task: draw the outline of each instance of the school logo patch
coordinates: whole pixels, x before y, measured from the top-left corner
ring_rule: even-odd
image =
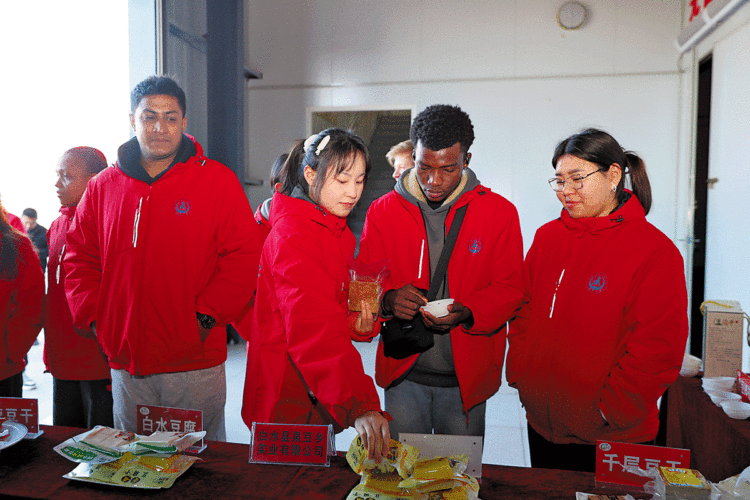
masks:
[[[469,251],[474,255],[478,254],[481,251],[482,247],[482,243],[480,238],[473,238],[469,244]]]
[[[191,205],[189,201],[187,200],[181,200],[176,203],[175,208],[175,213],[178,215],[188,215],[191,209]]]
[[[607,287],[608,281],[606,275],[602,274],[596,274],[591,276],[588,282],[588,288],[590,292],[598,294],[602,293]]]

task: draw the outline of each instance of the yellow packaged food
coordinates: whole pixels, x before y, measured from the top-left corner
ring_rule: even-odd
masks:
[[[355,486],[346,498],[346,500],[423,500],[424,497],[416,497],[407,492],[396,495],[380,492],[374,489],[368,487],[360,483],[359,485]]]
[[[451,479],[456,476],[460,476],[466,469],[468,464],[468,455],[457,455],[448,457],[436,457],[429,459],[419,460],[415,463],[413,477],[414,479],[421,480]]]
[[[399,486],[399,484],[402,480],[401,476],[395,472],[385,473],[369,471],[364,471],[360,484],[379,492],[397,496],[401,495],[405,493]]]
[[[405,490],[421,494],[431,494],[437,492],[443,492],[452,491],[457,492],[458,496],[455,498],[476,498],[479,490],[479,483],[474,477],[464,474],[450,479],[426,480],[419,480],[412,477],[399,483],[399,487]],[[454,495],[449,498],[453,498]]]
[[[389,448],[389,452],[387,456],[382,458],[379,464],[372,459],[368,459],[368,453],[358,435],[353,441],[346,455],[347,461],[352,469],[357,473],[361,475],[364,471],[375,471],[387,473],[396,471],[403,479],[407,478],[412,474],[414,466],[419,456],[419,450],[409,445],[391,439]]]

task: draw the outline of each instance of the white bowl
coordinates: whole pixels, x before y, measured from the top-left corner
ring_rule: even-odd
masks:
[[[681,376],[690,377],[694,377],[700,372],[702,363],[701,359],[694,356],[686,353],[684,356],[683,362],[680,373]]]
[[[702,385],[705,390],[720,390],[727,391],[731,390],[735,383],[736,378],[732,377],[704,377],[702,381]]]
[[[747,419],[750,415],[750,404],[742,401],[734,400],[721,401],[721,406],[725,413],[729,416],[734,419]]]
[[[436,317],[443,317],[449,315],[448,306],[454,303],[454,299],[452,298],[430,301],[423,308],[429,313]]]
[[[721,402],[733,400],[737,401],[741,400],[741,395],[734,393],[726,391],[712,390],[705,391],[709,396],[715,405],[720,406]]]

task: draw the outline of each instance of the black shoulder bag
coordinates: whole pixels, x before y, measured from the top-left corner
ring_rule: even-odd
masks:
[[[395,359],[403,359],[416,354],[424,352],[433,347],[434,343],[433,335],[444,333],[439,331],[430,329],[423,322],[418,313],[413,320],[404,320],[394,317],[384,322],[381,330],[381,334],[385,356]],[[436,299],[439,290],[445,278],[447,267],[467,208],[465,204],[462,208],[457,209],[434,273],[430,281],[430,288],[427,295],[427,300],[432,301]]]

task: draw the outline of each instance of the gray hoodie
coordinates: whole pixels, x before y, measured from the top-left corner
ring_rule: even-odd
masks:
[[[424,220],[428,246],[431,278],[434,273],[447,236],[445,222],[449,210],[463,194],[476,188],[480,183],[472,169],[464,169],[461,181],[454,191],[435,209],[431,208],[420,188],[413,168],[404,172],[396,184],[395,190],[408,201],[419,207]],[[450,333],[434,335],[435,346],[421,354],[405,378],[411,381],[429,386],[446,387],[458,387],[458,380],[455,373]],[[446,272],[445,280],[438,292],[437,299],[450,298],[449,285]]]

